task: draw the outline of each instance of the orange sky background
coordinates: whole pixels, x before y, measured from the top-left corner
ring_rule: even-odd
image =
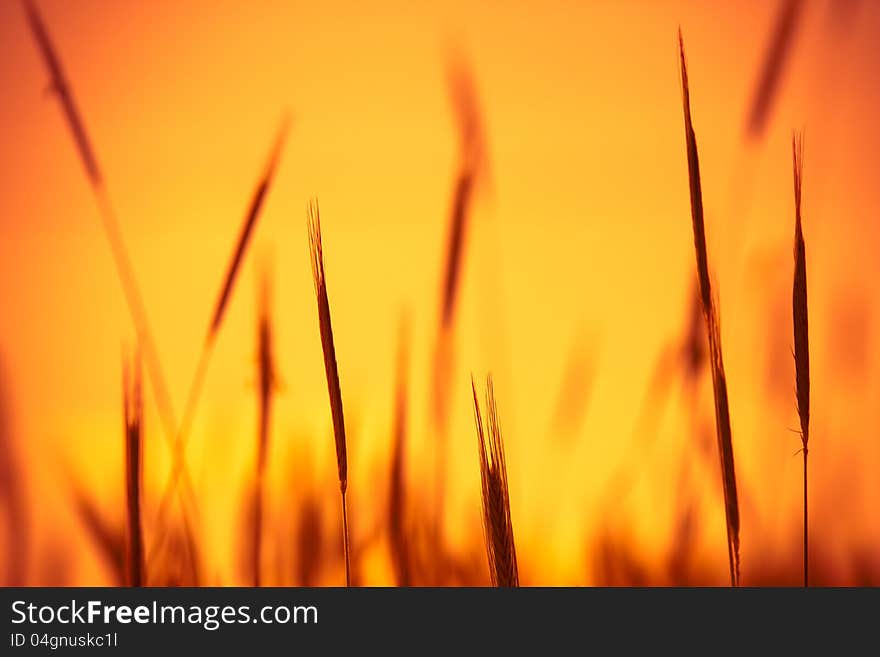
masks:
[[[688,57],[692,110],[700,154],[710,258],[720,305],[741,505],[744,583],[769,564],[799,563],[801,474],[791,351],[792,200],[791,129],[805,130],[804,214],[809,282],[812,371],[811,520],[817,559],[827,558],[841,583],[856,578],[853,554],[877,553],[880,455],[876,324],[880,190],[880,52],[876,47],[880,4],[862,1],[848,23],[837,20],[830,1],[807,0],[800,33],[763,141],[746,143],[743,124],[777,8],[776,2],[321,2],[40,0],[39,5],[83,113],[141,286],[176,411],[180,414],[230,252],[282,114],[289,109],[293,126],[214,353],[190,444],[189,462],[202,501],[208,569],[220,584],[240,583],[236,553],[243,492],[253,469],[256,414],[255,331],[259,261],[269,260],[274,270],[276,353],[282,384],[274,416],[269,475],[272,517],[286,518],[306,484],[326,492],[328,514],[337,512],[334,452],[308,252],[305,207],[311,195],[320,198],[327,278],[348,426],[354,532],[366,532],[384,514],[398,324],[405,311],[411,330],[410,483],[430,491],[429,377],[458,139],[445,79],[446,54],[454,47],[472,63],[488,138],[492,185],[479,193],[467,240],[457,325],[447,532],[450,544],[464,550],[481,541],[478,464],[468,375],[493,371],[508,459],[513,519],[524,584],[597,583],[591,549],[605,530],[627,543],[650,568],[661,567],[682,496],[700,500],[696,557],[722,585],[727,576],[710,379],[701,381],[698,425],[709,430],[710,457],[697,456],[687,404],[676,389],[649,447],[633,448],[632,435],[658,357],[686,328],[694,264],[676,39],[681,25]],[[11,432],[33,522],[28,582],[51,583],[47,563],[62,563],[66,583],[100,584],[108,577],[77,522],[69,500],[69,480],[82,481],[109,516],[122,519],[121,352],[135,338],[92,195],[19,2],[0,2],[0,371],[12,410]],[[584,419],[572,436],[560,435],[552,422],[567,364],[578,349],[595,362]],[[147,394],[147,512],[153,514],[170,461],[151,396]],[[377,548],[366,559],[368,583],[392,582],[387,557]],[[609,495],[609,483],[622,468],[636,477],[627,495]],[[685,461],[692,465],[686,486],[677,478]]]

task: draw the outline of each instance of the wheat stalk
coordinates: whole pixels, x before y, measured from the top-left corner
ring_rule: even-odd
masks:
[[[450,341],[460,289],[460,280],[464,248],[474,191],[478,176],[485,167],[483,128],[473,80],[468,68],[463,62],[452,60],[448,68],[449,91],[457,118],[459,134],[459,162],[452,193],[452,202],[450,210],[449,229],[441,289],[438,333],[434,362],[434,405],[435,422],[441,430],[445,429],[447,409],[446,389],[448,385],[448,367],[444,367],[450,356]]]
[[[707,328],[714,394],[716,422],[716,433],[720,459],[727,531],[728,554],[731,584],[736,587],[739,582],[740,565],[739,560],[739,514],[727,388],[722,356],[720,328],[711,289],[705,233],[699,163],[696,139],[691,118],[687,67],[681,31],[679,29],[679,47],[683,104],[693,231],[702,309]]]
[[[128,540],[127,549],[128,583],[132,586],[143,586],[145,582],[144,561],[144,545],[142,525],[143,433],[143,406],[140,357],[136,355],[133,373],[129,372],[128,365],[124,365],[123,380],[123,395],[125,442],[125,465],[127,528]]]
[[[258,326],[258,370],[259,404],[258,446],[255,484],[253,554],[253,568],[254,586],[261,586],[260,558],[261,554],[265,488],[265,473],[267,460],[273,393],[275,385],[275,371],[273,355],[269,293],[269,280],[264,276],[261,286]]]
[[[511,519],[507,476],[503,444],[494,395],[492,379],[490,375],[487,379],[486,401],[488,424],[488,443],[484,432],[482,416],[473,377],[471,380],[474,403],[475,420],[478,434],[482,493],[483,521],[488,562],[493,586],[500,587],[519,587],[518,571],[513,531]]]
[[[323,523],[321,509],[316,499],[310,494],[299,503],[296,531],[297,555],[297,585],[305,587],[314,586],[321,569],[323,552]]]
[[[436,557],[440,559],[444,511],[443,505],[447,455],[447,431],[450,381],[454,370],[454,350],[453,337],[456,311],[460,294],[462,265],[475,190],[480,177],[486,175],[485,141],[480,110],[474,81],[466,61],[459,57],[450,57],[447,67],[448,88],[459,132],[459,160],[452,191],[447,243],[440,296],[439,320],[433,357],[431,409],[437,437],[434,479],[434,495],[433,538]]]
[[[797,407],[800,423],[803,460],[803,552],[804,586],[809,586],[808,533],[808,503],[807,464],[810,410],[810,378],[806,260],[805,243],[802,228],[801,206],[803,171],[803,145],[802,136],[795,134],[792,141],[795,211],[794,258],[795,262],[792,299],[793,309],[794,350],[796,369],[796,387]]]
[[[313,199],[308,208],[308,227],[312,269],[317,302],[320,333],[334,433],[342,508],[343,530],[343,543],[347,586],[351,586],[350,545],[346,499],[347,487],[347,456],[343,406],[332,329],[324,267],[319,208],[317,199]]]
[[[393,447],[390,472],[389,510],[389,528],[392,560],[396,575],[398,586],[406,587],[411,585],[411,568],[409,550],[409,542],[406,535],[405,521],[406,517],[406,468],[407,376],[407,357],[408,335],[405,321],[401,320],[397,364],[397,375],[395,385],[395,406],[393,426]]]

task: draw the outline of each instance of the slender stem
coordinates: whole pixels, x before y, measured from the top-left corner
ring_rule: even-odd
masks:
[[[739,587],[739,580],[738,555],[736,549],[736,536],[732,530],[729,513],[729,506],[728,502],[729,494],[727,478],[725,468],[726,466],[724,452],[720,443],[719,452],[721,464],[722,483],[725,505],[725,512],[727,516],[726,530],[731,587]],[[713,359],[712,372],[714,393],[717,401],[719,388],[719,377],[722,386],[726,386],[723,378],[723,370],[720,378],[717,366],[714,360],[716,354],[721,355],[721,349],[717,332],[711,328],[715,323],[715,319],[708,319],[709,328],[708,335],[709,349]],[[714,306],[710,306],[707,317],[714,316],[715,311]],[[716,418],[718,413],[718,405],[716,400]],[[726,387],[724,393],[726,397]]]
[[[447,448],[445,435],[441,435],[435,445],[436,452],[434,474],[434,510],[432,539],[436,557],[439,563],[442,555],[444,524],[444,496],[447,453]]]
[[[271,398],[267,396],[263,397],[260,410],[255,498],[254,502],[253,551],[253,574],[255,587],[261,587],[261,565],[262,539],[264,519],[266,453],[268,437],[269,403]]]
[[[731,537],[730,526],[727,527],[728,544],[729,566],[731,583],[731,587],[738,587],[738,583],[735,565],[735,557]]]
[[[345,561],[346,586],[351,587],[350,554],[350,546],[346,497],[346,491],[343,487],[341,490],[343,528],[344,557]]]
[[[257,476],[255,499],[253,534],[253,561],[252,565],[253,569],[253,587],[261,587],[261,562],[262,540],[263,510],[263,475],[261,471]]]
[[[166,537],[167,523],[167,516],[170,511],[170,506],[182,476],[193,505],[195,504],[194,488],[186,466],[186,459],[187,435],[192,424],[195,410],[202,388],[214,341],[210,334],[202,348],[194,377],[191,383],[181,424],[175,434],[175,438],[172,448],[173,463],[171,472],[164,488],[158,509],[156,523],[158,530],[147,559],[148,565],[156,556]],[[185,514],[187,510],[181,498],[181,510]]]
[[[803,451],[803,556],[804,578],[804,587],[809,587],[808,566],[808,499],[807,458],[808,452],[805,445]]]
[[[199,563],[196,544],[191,521],[183,505],[183,501],[181,498],[181,515],[184,531],[184,537],[186,546],[188,563],[193,581],[192,585],[198,587],[200,583]]]
[[[133,320],[150,378],[158,413],[167,437],[173,446],[174,430],[176,422],[166,382],[148,320],[144,302],[124,242],[117,218],[104,185],[99,185],[94,188],[99,209],[99,214],[117,271],[126,303]]]

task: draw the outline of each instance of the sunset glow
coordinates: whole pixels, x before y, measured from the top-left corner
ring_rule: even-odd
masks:
[[[398,384],[405,391],[405,534],[411,542],[415,584],[490,584],[482,524],[480,463],[471,385],[493,375],[521,585],[728,584],[729,578],[711,376],[705,364],[688,370],[697,286],[677,42],[680,27],[687,56],[691,110],[699,152],[710,271],[720,319],[739,495],[743,585],[800,584],[802,572],[802,470],[792,337],[793,237],[792,130],[804,134],[803,215],[810,316],[810,579],[817,584],[880,584],[880,379],[878,371],[880,108],[880,3],[804,0],[762,129],[748,122],[782,2],[305,2],[37,0],[82,117],[143,298],[176,419],[181,418],[237,239],[284,116],[290,126],[212,349],[186,448],[203,585],[249,585],[249,510],[256,466],[260,384],[257,316],[267,280],[275,379],[266,467],[261,573],[266,585],[344,584],[338,472],[309,251],[307,204],[319,198],[325,272],[348,440],[348,494],[354,584],[398,584],[388,514]],[[138,341],[88,177],[20,2],[0,2],[0,81],[0,448],[0,575],[3,584],[79,585],[122,584],[83,515],[84,498],[122,541],[126,514],[122,368]],[[462,245],[456,305],[442,359],[449,383],[444,439],[436,421],[436,365],[454,190],[467,160],[461,105],[449,76],[456,62],[471,78],[483,138]],[[177,502],[161,527],[158,507],[172,470],[172,452],[145,368],[143,519],[148,554],[159,533],[183,523]],[[174,583],[178,557],[172,542],[147,561],[147,583]],[[430,536],[437,491],[442,489],[442,534]],[[444,486],[435,485],[438,458],[446,458]]]

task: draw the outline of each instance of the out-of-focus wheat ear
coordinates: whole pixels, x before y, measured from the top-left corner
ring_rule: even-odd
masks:
[[[440,316],[441,330],[449,330],[453,322],[454,314],[457,302],[463,249],[474,182],[474,172],[470,165],[465,163],[460,171],[453,190],[453,200],[451,210],[450,231],[448,240]]]
[[[680,349],[683,377],[688,387],[691,391],[695,388],[707,364],[707,349],[699,290],[696,286],[690,297],[687,322],[681,342]]]
[[[393,427],[393,446],[390,475],[389,508],[389,528],[392,559],[398,586],[407,587],[411,585],[410,547],[406,529],[406,468],[407,402],[408,331],[406,320],[402,319],[400,325],[394,400],[395,399]]]
[[[193,419],[200,395],[212,349],[226,313],[237,278],[247,249],[261,213],[266,197],[271,186],[288,131],[290,121],[289,116],[285,114],[254,192],[246,213],[238,239],[235,245],[226,271],[203,345],[197,369],[189,391],[179,434],[178,451],[182,452],[185,448],[186,438]],[[180,454],[176,457],[180,459],[184,455]]]
[[[597,360],[595,343],[588,342],[586,334],[581,331],[570,349],[560,384],[550,427],[551,433],[563,441],[575,437],[585,419],[591,401],[595,380]]]
[[[720,458],[726,521],[730,577],[732,586],[738,586],[740,569],[739,554],[739,511],[729,411],[729,403],[722,355],[720,327],[711,288],[706,243],[700,175],[697,145],[691,117],[687,68],[682,35],[679,29],[679,46],[682,92],[693,231],[702,309],[706,323],[712,372],[716,422],[716,433]]]
[[[755,141],[763,135],[782,81],[786,65],[790,57],[801,20],[805,2],[801,0],[782,0],[779,6],[778,12],[747,116],[746,125],[746,136]]]
[[[316,585],[322,567],[324,550],[324,524],[320,506],[315,498],[310,493],[298,505],[298,515],[296,523],[296,542],[297,546],[296,581],[299,586],[308,587]]]
[[[802,135],[794,134],[792,142],[795,209],[794,266],[793,293],[793,321],[796,374],[796,387],[797,407],[800,423],[803,459],[803,535],[804,587],[809,585],[808,564],[808,501],[807,468],[810,410],[810,375],[808,325],[808,305],[805,240],[803,235],[801,210],[803,171],[803,144]]]
[[[459,164],[452,192],[448,239],[445,258],[439,318],[438,345],[435,352],[435,371],[443,364],[436,361],[445,356],[443,347],[453,326],[459,292],[463,253],[473,196],[477,178],[486,176],[485,140],[475,86],[469,67],[462,61],[456,58],[449,61],[448,68],[449,92],[457,118],[459,137]],[[434,409],[441,414],[445,413],[444,395],[440,394],[440,407]],[[444,383],[446,378],[435,373],[435,386]],[[438,417],[441,423],[446,417]]]
[[[347,483],[347,457],[343,405],[339,379],[324,267],[319,208],[317,199],[313,199],[308,206],[308,225],[312,270],[317,302],[319,325],[334,433],[339,480],[342,502],[343,532],[343,542],[346,571],[346,585],[351,586],[350,545],[346,499]]]
[[[257,457],[255,483],[253,535],[253,570],[254,586],[261,586],[261,560],[265,497],[265,473],[268,454],[272,403],[275,384],[275,372],[272,342],[272,330],[270,312],[270,282],[265,271],[260,286],[260,299],[257,336],[258,352],[259,417],[258,424]]]
[[[143,528],[142,519],[143,441],[143,405],[140,357],[138,353],[134,359],[133,372],[129,370],[129,365],[125,364],[123,373],[125,446],[126,514],[127,522],[127,581],[130,586],[141,586],[145,585]]]
[[[459,153],[449,213],[448,238],[444,258],[438,325],[433,357],[430,406],[437,440],[435,447],[433,534],[435,557],[440,558],[443,528],[447,450],[447,435],[451,381],[454,377],[454,329],[456,309],[459,303],[464,255],[474,196],[478,182],[485,182],[489,177],[483,124],[476,88],[470,66],[460,53],[450,53],[447,62],[448,92],[456,119],[459,136]]]
[[[213,340],[222,322],[245,253],[273,179],[289,128],[290,120],[289,115],[285,114],[282,118],[282,122],[277,134],[261,177],[254,192],[240,233],[221,288],[209,328],[206,340]]]
[[[277,380],[274,356],[271,308],[271,283],[268,273],[264,272],[260,284],[257,339],[258,347],[258,379],[260,406],[260,417],[258,437],[258,467],[261,471],[265,468],[268,456],[269,439],[272,402]]]
[[[441,296],[440,319],[434,352],[433,373],[433,393],[432,406],[435,426],[441,439],[445,436],[447,423],[449,390],[453,353],[453,332],[455,311],[457,306],[460,286],[459,281],[462,267],[463,253],[471,202],[475,172],[468,163],[464,163],[454,186],[449,233]]]
[[[487,380],[486,400],[488,425],[488,441],[485,434],[482,416],[473,379],[471,379],[479,447],[484,532],[490,573],[493,585],[497,587],[515,587],[519,585],[518,571],[509,500],[507,475],[503,444],[497,413],[491,376]]]
[[[459,135],[459,153],[460,171],[470,171],[488,185],[491,176],[487,153],[487,142],[483,116],[472,68],[467,58],[459,51],[450,51],[447,57],[447,83],[449,95],[456,118],[456,122]]]
[[[230,259],[201,349],[196,371],[190,386],[180,426],[175,429],[172,470],[160,500],[158,515],[158,536],[150,553],[155,553],[163,540],[167,529],[167,512],[182,476],[188,490],[193,489],[186,466],[186,451],[188,435],[194,419],[214,345],[227,310],[242,263],[269,191],[271,187],[290,124],[289,116],[285,114],[250,202],[237,240]]]

